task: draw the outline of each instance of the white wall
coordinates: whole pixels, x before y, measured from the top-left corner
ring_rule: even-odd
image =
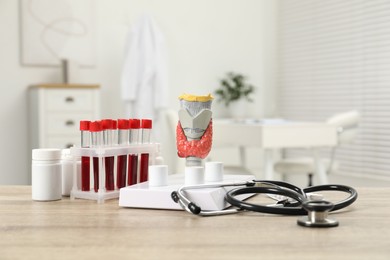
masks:
[[[145,12],[153,15],[166,38],[169,53],[170,103],[172,108],[178,109],[177,97],[184,92],[198,94],[213,92],[217,87],[219,78],[228,71],[236,71],[246,74],[257,88],[254,101],[247,116],[260,117],[274,113],[273,99],[274,47],[273,34],[275,1],[271,0],[215,0],[211,1],[167,0],[163,1],[143,0],[97,0],[97,49],[98,65],[94,68],[83,68],[80,72],[80,83],[100,83],[102,88],[102,117],[124,117],[125,111],[120,99],[119,81],[123,59],[123,49],[125,37],[135,18]],[[59,82],[61,78],[60,68],[38,67],[26,67],[20,65],[19,1],[11,0],[1,0],[0,5],[0,28],[1,34],[0,63],[0,80],[2,93],[0,97],[0,118],[2,125],[0,132],[2,148],[0,152],[0,161],[2,169],[0,173],[0,184],[27,184],[30,180],[31,153],[28,143],[27,90],[30,84],[46,82]],[[224,115],[223,107],[215,103],[214,110],[216,115]]]

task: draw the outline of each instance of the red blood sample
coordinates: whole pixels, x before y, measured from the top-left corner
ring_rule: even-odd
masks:
[[[127,160],[127,155],[118,155],[117,162],[117,188],[119,189],[126,186],[126,180]],[[126,145],[128,144],[128,140],[129,122],[127,119],[119,119],[117,120],[118,126],[118,144],[121,145]]]
[[[138,155],[136,154],[130,154],[128,157],[128,176],[127,180],[128,180],[127,184],[129,185],[133,185],[137,183],[138,162]],[[130,144],[133,144],[138,143],[138,134],[140,126],[140,120],[138,119],[129,119],[130,134],[129,138],[130,142]]]
[[[144,182],[148,180],[148,176],[149,158],[149,154],[143,153],[145,154],[141,154],[140,173],[140,182]],[[141,123],[142,133],[142,143],[149,143],[150,141],[150,132],[152,128],[152,120],[148,119],[142,119]]]
[[[101,145],[98,135],[101,134],[102,129],[101,122],[99,121],[94,121],[90,123],[90,129],[92,142],[92,146],[96,146]],[[94,183],[94,191],[97,192],[98,192],[99,186],[99,157],[93,157],[93,163]]]
[[[114,156],[109,156],[104,158],[105,162],[105,187],[107,191],[111,191],[115,189],[114,182]],[[104,137],[103,139],[105,147],[106,146],[111,146],[113,145],[112,140],[113,139],[112,135],[114,130],[116,130],[116,125],[114,124],[114,120],[110,119],[106,119],[102,120],[102,125]]]
[[[85,156],[81,156],[81,190],[84,191],[90,191],[90,157]],[[89,147],[89,135],[90,137],[89,129],[90,121],[85,120],[81,120],[83,121],[80,121],[81,141],[81,147]]]

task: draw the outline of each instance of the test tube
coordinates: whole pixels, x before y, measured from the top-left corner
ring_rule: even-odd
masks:
[[[147,153],[143,153],[142,155],[141,153],[140,173],[140,182],[144,182],[148,180],[148,176],[149,158],[149,154]],[[142,133],[142,143],[147,144],[145,143],[150,143],[150,135],[152,127],[152,120],[148,119],[142,119],[141,123]]]
[[[118,155],[117,164],[117,188],[119,189],[126,186],[126,181],[127,159],[127,155]],[[129,141],[129,121],[126,119],[119,119],[117,120],[118,128],[118,145],[128,145]]]
[[[104,158],[105,166],[105,187],[107,191],[111,191],[115,189],[114,184],[114,156],[108,156]],[[110,119],[104,119],[103,121],[102,119],[103,137],[103,142],[104,146],[109,147],[113,145],[113,136],[116,129],[116,124],[114,127],[114,120]]]
[[[81,159],[81,190],[84,191],[90,191],[90,157],[88,156],[82,156]],[[90,145],[90,133],[89,131],[90,121],[85,120],[81,120],[79,128],[81,133],[81,141],[80,146],[83,148],[88,148]]]
[[[136,154],[129,154],[128,159],[128,173],[127,184],[129,185],[133,185],[137,183],[138,162],[138,155]],[[139,141],[139,136],[140,120],[138,119],[129,119],[129,128],[130,126],[129,135],[129,143],[132,144],[137,144]]]
[[[117,120],[112,120],[112,139],[111,141],[112,145],[117,145],[117,139],[118,141],[117,133],[118,135],[117,131],[118,127],[117,126]]]
[[[94,121],[90,123],[91,141],[91,147],[97,147],[101,146],[103,142],[102,133],[102,126],[100,121]],[[94,182],[94,191],[98,193],[99,185],[99,157],[93,157],[93,162]]]

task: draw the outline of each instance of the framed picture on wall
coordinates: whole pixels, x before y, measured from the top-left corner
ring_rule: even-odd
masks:
[[[83,66],[94,66],[96,63],[96,51],[95,40],[96,36],[95,23],[95,0],[20,0],[21,38],[21,61],[22,65],[33,66],[59,66],[62,59],[70,60],[74,61]]]

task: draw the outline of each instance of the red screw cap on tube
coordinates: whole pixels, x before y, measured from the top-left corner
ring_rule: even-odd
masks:
[[[81,120],[80,123],[79,129],[82,131],[88,131],[90,126],[90,123],[92,122],[85,120]]]
[[[102,127],[102,125],[100,121],[94,121],[90,123],[89,131],[90,130],[92,132],[98,132],[103,130]]]
[[[129,121],[126,119],[118,119],[117,121],[117,125],[118,129],[123,130],[128,130],[129,128]]]
[[[152,127],[152,120],[148,119],[142,119],[141,124],[141,128],[146,129],[151,129]]]
[[[101,121],[102,129],[104,130],[108,130],[113,129],[113,120],[111,119],[105,119]]]
[[[116,120],[112,120],[112,130],[116,130],[118,128],[117,125],[117,121]]]
[[[139,119],[129,119],[129,123],[130,129],[139,129],[141,124],[141,123]]]

